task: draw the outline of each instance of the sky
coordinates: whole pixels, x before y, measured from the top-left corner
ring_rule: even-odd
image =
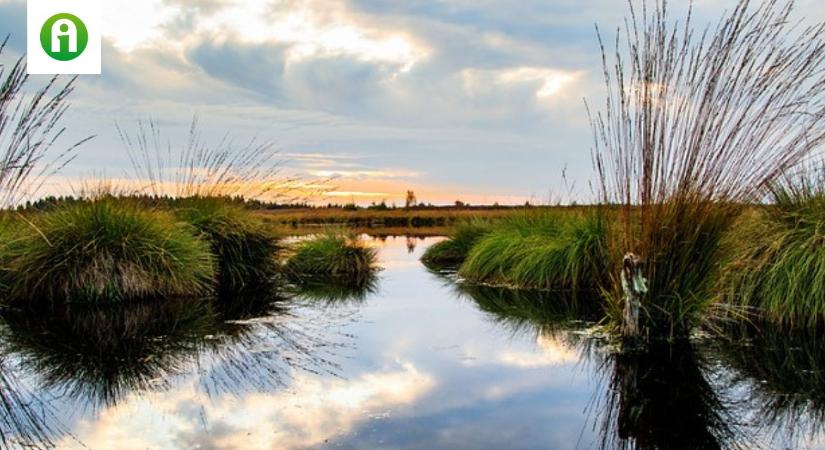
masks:
[[[458,200],[475,204],[585,201],[592,196],[591,133],[583,99],[597,105],[602,101],[601,62],[594,24],[609,33],[621,25],[628,5],[622,0],[144,0],[104,0],[102,76],[81,76],[64,122],[69,140],[95,135],[59,177],[70,180],[93,177],[119,178],[131,166],[115,125],[134,129],[138,120],[156,120],[170,142],[182,144],[195,114],[207,139],[218,139],[228,133],[240,140],[251,138],[273,142],[289,174],[308,180],[329,179],[330,190],[318,202],[401,203],[410,188],[421,202],[448,204]],[[0,0],[0,34],[11,33],[10,56],[22,54],[25,48],[25,1]],[[697,23],[716,21],[734,0],[695,0]],[[795,16],[807,20],[825,21],[825,9],[814,0],[799,0]],[[677,16],[685,2],[674,2]],[[46,81],[42,76],[33,76],[34,84]]]

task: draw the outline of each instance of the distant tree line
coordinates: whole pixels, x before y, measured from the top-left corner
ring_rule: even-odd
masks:
[[[399,207],[394,204],[387,204],[386,199],[379,202],[373,202],[366,206],[360,206],[352,202],[342,204],[338,203],[314,204],[305,201],[297,202],[279,202],[248,199],[241,196],[227,196],[223,198],[234,204],[242,205],[248,209],[259,210],[309,209],[313,210],[330,209],[340,209],[348,211],[366,210],[377,211],[393,210],[397,209],[426,210],[453,208],[491,209],[515,207],[523,208],[533,206],[528,202],[518,206],[501,206],[497,203],[490,205],[472,205],[457,199],[453,205],[442,206],[421,202],[417,204],[411,201],[415,199],[414,194],[408,197],[404,207]],[[47,196],[34,201],[27,201],[17,206],[17,211],[46,211],[62,205],[68,205],[89,200],[84,196],[62,195],[60,196]],[[159,196],[151,195],[119,195],[118,198],[128,198],[140,203],[156,207],[174,206],[178,198],[166,195]]]

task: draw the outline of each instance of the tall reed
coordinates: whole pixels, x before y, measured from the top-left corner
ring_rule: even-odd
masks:
[[[695,29],[691,10],[681,22],[673,21],[667,0],[629,1],[630,12],[624,28],[616,31],[615,56],[609,57],[599,31],[606,95],[604,107],[598,112],[589,111],[594,137],[593,161],[599,180],[601,203],[617,206],[617,220],[610,224],[615,275],[624,252],[635,252],[645,261],[644,273],[650,284],[642,301],[642,329],[652,336],[684,336],[706,317],[710,303],[708,289],[720,263],[720,241],[742,210],[744,204],[756,200],[766,184],[811,153],[825,141],[825,25],[795,26],[791,16],[794,2],[741,0],[713,26]],[[618,276],[608,288],[611,315],[618,323],[623,302]]]
[[[117,129],[132,164],[133,189],[159,197],[167,196],[177,198],[200,197],[235,197],[289,201],[294,199],[289,195],[295,191],[297,180],[283,175],[283,161],[277,158],[278,154],[272,142],[253,139],[245,141],[239,141],[227,134],[215,142],[209,142],[204,138],[200,129],[198,118],[194,117],[190,125],[186,143],[181,145],[164,138],[160,126],[153,120],[137,122],[136,130],[131,132],[118,125]]]
[[[242,289],[259,287],[271,281],[277,267],[278,238],[261,218],[230,202],[230,198],[263,199],[274,201],[293,201],[296,195],[307,194],[305,186],[282,173],[283,162],[277,158],[278,153],[271,142],[252,139],[241,143],[227,135],[215,143],[208,142],[202,135],[196,116],[190,125],[187,143],[183,145],[174,144],[164,138],[159,126],[155,121],[138,122],[136,131],[130,132],[119,126],[118,130],[131,162],[135,189],[154,198],[171,197],[169,202],[178,216],[196,227],[210,243],[217,258],[219,288],[222,293],[234,293]]]
[[[0,208],[5,209],[18,203],[24,198],[33,196],[41,189],[47,177],[72,160],[77,147],[90,138],[65,147],[62,151],[54,155],[48,154],[66,130],[60,124],[68,108],[68,98],[74,88],[74,78],[64,83],[58,76],[53,77],[42,86],[32,91],[27,90],[30,80],[27,73],[25,57],[18,58],[10,65],[4,62],[7,38],[0,43]]]

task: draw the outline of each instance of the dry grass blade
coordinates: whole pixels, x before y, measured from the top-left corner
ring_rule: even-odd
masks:
[[[187,143],[179,148],[163,138],[159,125],[154,121],[139,121],[136,132],[130,133],[118,125],[118,131],[128,153],[133,171],[133,178],[145,185],[138,186],[138,191],[147,191],[156,197],[169,196],[180,198],[191,197],[237,197],[285,202],[295,201],[302,194],[299,190],[303,185],[294,177],[283,176],[283,161],[278,159],[273,143],[267,141],[259,142],[255,138],[240,144],[227,134],[215,145],[207,144],[201,134],[196,116],[190,125]]]

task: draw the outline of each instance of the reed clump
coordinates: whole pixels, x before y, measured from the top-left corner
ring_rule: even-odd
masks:
[[[722,241],[747,205],[761,200],[763,188],[825,143],[825,44],[825,24],[797,28],[791,16],[793,2],[741,0],[712,27],[694,29],[691,11],[683,21],[672,20],[667,0],[631,2],[625,28],[617,31],[615,57],[610,57],[602,44],[606,98],[602,111],[590,114],[594,137],[594,165],[598,175],[602,205],[615,205],[616,219],[609,222],[609,231],[613,279],[606,289],[610,315],[616,328],[638,330],[637,338],[687,337],[695,327],[712,319],[717,306],[710,289],[723,261]],[[625,295],[620,279],[622,256],[631,252],[645,262],[642,271],[649,288],[636,301]],[[620,313],[630,301],[639,302],[638,326],[630,326]]]
[[[429,247],[422,256],[421,260],[425,265],[432,266],[438,266],[459,265],[464,262],[473,247],[480,239],[489,234],[492,229],[492,225],[489,220],[477,219],[468,220],[460,222],[453,226],[451,230],[448,238]]]
[[[459,271],[459,275],[470,282],[530,289],[575,290],[595,290],[604,282],[609,261],[606,243],[606,223],[600,212],[594,211],[561,210],[548,212],[521,214],[499,221],[473,245]]]
[[[65,206],[46,213],[30,215],[17,222],[10,233],[10,242],[5,246],[2,258],[5,264],[4,279],[8,298],[21,301],[74,302],[106,302],[155,297],[200,295],[210,292],[216,264],[207,242],[198,238],[195,229],[165,212],[146,209],[127,201],[100,199]]]
[[[292,252],[284,267],[284,272],[291,280],[299,283],[318,279],[359,282],[369,278],[377,271],[377,253],[375,249],[367,246],[363,241],[340,231],[333,230],[320,234],[298,243],[293,247]]]

